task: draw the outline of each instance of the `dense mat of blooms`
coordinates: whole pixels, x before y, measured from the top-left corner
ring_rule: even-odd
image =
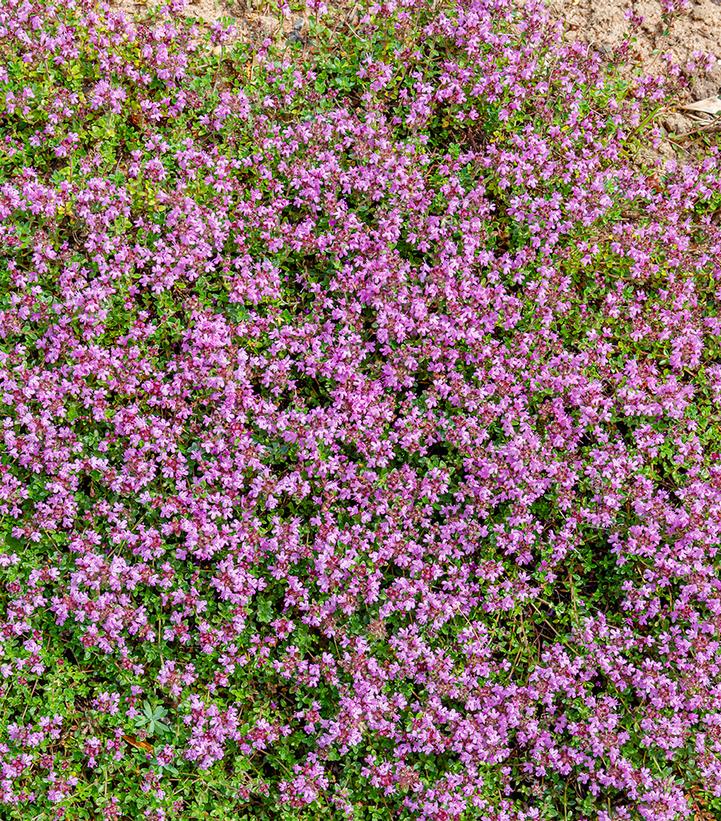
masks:
[[[311,7],[313,49],[231,46],[222,25],[210,32],[212,52],[175,6],[136,25],[94,0],[5,0],[0,7],[0,535],[0,814],[7,819],[600,819],[670,820],[721,809],[721,423],[721,173],[715,148],[694,163],[643,171],[637,149],[654,138],[650,114],[666,92],[655,80],[620,81],[582,46],[562,47],[541,6],[500,0],[381,0],[351,27]]]

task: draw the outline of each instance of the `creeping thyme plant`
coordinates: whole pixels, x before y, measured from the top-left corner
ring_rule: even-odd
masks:
[[[484,821],[721,818],[721,164],[712,144],[682,162],[653,163],[654,114],[673,91],[656,79],[623,76],[581,45],[566,45],[537,0],[380,0],[355,7],[279,6],[278,17],[305,15],[305,37],[245,43],[226,20],[204,29],[176,2],[134,21],[97,0],[2,0],[0,18],[0,817],[9,821],[455,819]]]

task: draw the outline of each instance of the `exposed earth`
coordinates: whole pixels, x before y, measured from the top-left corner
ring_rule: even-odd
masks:
[[[267,3],[262,0],[186,0],[186,15],[207,23],[213,23],[230,17],[237,32],[236,36],[240,38],[264,38],[282,33],[287,36],[295,30],[299,31],[303,22],[302,18],[285,19],[276,14],[272,14]],[[148,9],[157,4],[154,0],[110,0],[111,4],[121,9],[127,14],[137,17],[142,16]]]
[[[645,74],[667,76],[677,70],[685,88],[678,94],[679,108],[665,113],[659,120],[666,134],[672,138],[716,126],[709,114],[685,111],[682,104],[716,97],[721,89],[721,0],[688,0],[677,12],[669,14],[663,11],[675,0],[630,0],[546,0],[552,14],[562,20],[565,38],[586,41],[608,59],[614,59],[621,55],[627,71]],[[669,157],[674,151],[665,143],[660,153]]]
[[[626,41],[630,41],[626,59],[631,69],[638,69],[647,74],[667,74],[669,60],[680,67],[689,85],[689,96],[695,100],[717,95],[721,86],[721,59],[714,65],[705,65],[701,54],[721,58],[721,0],[689,0],[685,8],[673,14],[664,14],[664,6],[670,4],[651,0],[547,0],[547,4],[553,14],[562,20],[567,38],[585,40],[609,57]]]

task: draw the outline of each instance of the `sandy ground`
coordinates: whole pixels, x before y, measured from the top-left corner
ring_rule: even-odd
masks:
[[[275,14],[271,14],[268,4],[262,0],[186,0],[186,15],[210,24],[225,18],[231,18],[239,39],[251,38],[253,40],[276,36],[281,33],[287,36],[303,35],[303,18],[284,19]],[[158,4],[161,0],[110,0],[112,5],[133,17],[142,17],[146,10]]]
[[[657,0],[546,0],[553,14],[562,19],[566,38],[586,41],[611,60],[626,41],[629,48],[624,56],[627,71],[656,75],[669,75],[669,60],[680,68],[686,89],[679,94],[679,107],[664,114],[659,120],[666,134],[672,138],[687,136],[713,126],[711,116],[687,111],[682,108],[684,103],[716,97],[721,90],[721,0],[687,0],[686,7],[670,17],[664,16],[662,3]],[[670,156],[674,150],[667,144],[662,147],[661,155]]]
[[[662,3],[657,0],[546,0],[552,13],[563,20],[566,39],[583,39],[609,58],[628,41],[628,50],[624,56],[627,71],[639,71],[645,74],[666,75],[670,72],[669,61],[679,67],[687,88],[679,96],[679,104],[716,97],[721,90],[721,0],[687,0],[687,7],[670,17],[664,17]],[[660,119],[667,134],[679,136],[704,128],[711,120],[707,115],[689,112],[680,107],[675,111],[670,111]]]
[[[657,0],[546,0],[552,12],[563,20],[567,38],[587,41],[609,57],[626,40],[631,41],[627,57],[630,68],[637,68],[648,74],[667,74],[665,55],[682,68],[685,77],[689,84],[689,98],[699,99],[717,95],[721,86],[721,59],[717,66],[688,65],[698,51],[721,58],[721,0],[689,0],[687,8],[664,20],[662,3]],[[635,22],[628,18],[629,13],[635,16]]]

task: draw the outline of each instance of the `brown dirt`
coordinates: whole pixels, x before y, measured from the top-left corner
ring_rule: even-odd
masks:
[[[229,18],[236,28],[237,38],[241,39],[262,40],[267,37],[274,37],[281,33],[288,37],[294,30],[302,34],[301,18],[285,19],[271,13],[270,6],[263,0],[186,0],[185,15],[205,23],[211,24],[223,18]],[[158,5],[161,0],[110,0],[111,4],[130,17],[140,18],[151,8]]]
[[[690,0],[688,8],[664,19],[663,7],[659,0],[546,0],[552,14],[562,20],[565,39],[585,41],[611,61],[626,41],[629,49],[623,57],[624,71],[654,75],[669,76],[671,63],[679,67],[681,77],[688,86],[679,95],[678,104],[717,96],[721,90],[721,0]],[[688,153],[684,140],[710,127],[715,129],[716,125],[709,116],[684,111],[681,107],[664,113],[659,121],[671,142],[665,140],[657,154],[668,159],[678,152]],[[635,21],[629,20],[629,13],[634,15]]]
[[[630,41],[629,65],[648,74],[664,74],[668,71],[664,54],[682,68],[689,85],[690,96],[695,100],[716,95],[721,87],[721,61],[713,67],[689,66],[696,53],[701,52],[721,58],[721,0],[691,0],[689,8],[664,20],[662,4],[657,0],[547,0],[550,11],[563,20],[566,38],[587,41],[608,57],[626,40]],[[637,27],[626,17],[629,12],[642,20]]]

